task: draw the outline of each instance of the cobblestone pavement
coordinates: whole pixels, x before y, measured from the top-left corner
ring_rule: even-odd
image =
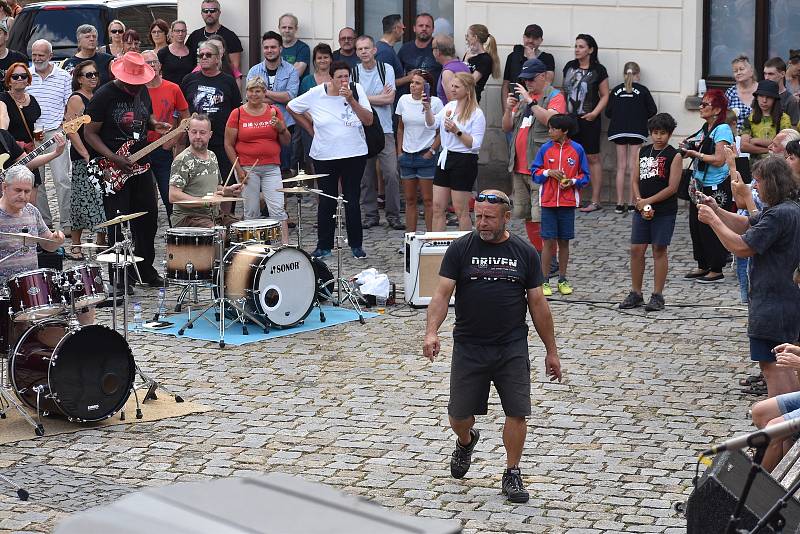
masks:
[[[222,350],[209,343],[142,333],[131,340],[135,356],[144,369],[187,398],[214,407],[211,412],[174,419],[27,440],[0,447],[0,469],[26,485],[32,496],[28,503],[18,502],[10,489],[0,485],[0,531],[46,532],[69,513],[111,501],[146,486],[272,471],[301,475],[409,514],[461,520],[467,533],[520,532],[584,533],[619,532],[683,532],[685,523],[672,506],[688,497],[696,453],[704,445],[750,429],[746,414],[752,399],[741,396],[735,381],[748,371],[744,316],[733,271],[727,270],[725,283],[703,287],[680,279],[691,265],[686,213],[682,211],[671,250],[671,274],[665,294],[668,309],[648,316],[640,309],[626,314],[610,308],[628,293],[627,252],[630,220],[606,209],[598,214],[579,214],[570,272],[575,294],[551,300],[565,382],[551,385],[543,374],[543,348],[534,331],[530,336],[534,404],[522,469],[533,498],[525,505],[508,505],[498,490],[504,459],[501,437],[502,411],[493,391],[489,415],[477,420],[483,435],[467,478],[458,481],[449,477],[448,460],[454,443],[446,417],[453,312],[443,326],[443,356],[432,365],[420,355],[425,312],[398,306],[362,326],[354,323]],[[377,227],[366,231],[367,261],[345,258],[343,272],[350,276],[371,265],[385,272],[402,287],[402,232]],[[147,315],[155,306],[156,289],[136,289]],[[514,222],[512,231],[525,235],[521,225]],[[108,324],[108,312],[101,311],[99,321]],[[305,213],[314,213],[310,200]]]

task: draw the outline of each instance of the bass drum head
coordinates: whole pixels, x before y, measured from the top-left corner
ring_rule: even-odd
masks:
[[[283,247],[276,249],[261,265],[257,285],[260,308],[271,323],[280,327],[292,326],[303,320],[311,312],[316,292],[316,275],[309,256],[302,250],[292,247]]]
[[[85,421],[98,421],[110,417],[123,408],[128,398],[135,376],[135,363],[130,347],[122,335],[107,327],[100,325],[87,325],[67,333],[55,349],[49,370],[49,384],[51,393],[55,394],[58,407],[70,420]]]

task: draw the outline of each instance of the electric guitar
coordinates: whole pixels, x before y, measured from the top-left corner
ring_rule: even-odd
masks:
[[[114,194],[122,189],[128,179],[133,176],[146,172],[150,169],[150,162],[142,165],[136,164],[136,162],[157,148],[176,137],[188,129],[190,119],[186,118],[175,128],[155,141],[136,152],[131,154],[130,147],[138,141],[134,140],[126,141],[115,153],[120,156],[126,158],[133,163],[131,171],[126,173],[110,160],[104,157],[100,157],[90,160],[88,166],[90,174],[102,177],[106,192],[110,194]]]
[[[52,146],[56,144],[55,136],[47,141],[39,145],[24,157],[11,166],[22,166],[27,165],[31,161],[48,150]],[[76,133],[84,125],[92,121],[89,115],[83,115],[69,121],[64,122],[58,132],[63,135]],[[10,154],[0,154],[0,182],[4,181],[8,169],[2,169],[5,164],[10,158]]]

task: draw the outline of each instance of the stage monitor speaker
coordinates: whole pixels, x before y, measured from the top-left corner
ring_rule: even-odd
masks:
[[[751,466],[751,460],[739,450],[718,454],[698,482],[687,503],[686,513],[687,521],[687,534],[724,534],[730,518],[734,511]],[[739,528],[750,530],[785,493],[784,488],[773,478],[762,470],[756,477],[746,502]],[[787,522],[782,532],[800,534],[800,502],[792,498],[782,513]],[[766,527],[759,531],[763,534],[776,534],[773,529]]]
[[[429,304],[438,283],[440,265],[446,251],[451,242],[461,236],[470,233],[465,231],[446,232],[405,233],[405,248],[404,291],[406,302],[413,307],[425,307]],[[450,304],[454,304],[454,298],[451,298]]]

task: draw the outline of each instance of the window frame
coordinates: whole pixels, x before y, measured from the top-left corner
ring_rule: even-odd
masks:
[[[366,0],[355,0],[355,26],[356,34],[360,35],[364,34],[364,9]],[[412,21],[416,19],[417,11],[416,0],[403,0],[403,6],[402,13],[403,21]],[[407,24],[404,32],[403,43],[414,39],[413,24]],[[380,38],[380,36],[373,36],[376,38]]]

